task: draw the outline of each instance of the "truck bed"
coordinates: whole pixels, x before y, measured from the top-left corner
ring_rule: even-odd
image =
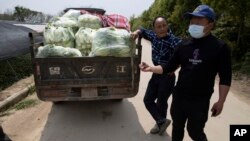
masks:
[[[136,47],[136,54],[130,57],[84,57],[66,58],[62,57],[52,58],[37,58],[35,57],[38,47],[43,43],[36,42],[36,38],[41,38],[42,33],[33,33],[35,32],[29,34],[31,43],[31,54],[36,90],[39,99],[46,101],[74,101],[91,100],[114,99],[119,99],[131,97],[135,96],[138,93],[140,76],[140,71],[138,66],[141,60],[141,39],[138,39]]]

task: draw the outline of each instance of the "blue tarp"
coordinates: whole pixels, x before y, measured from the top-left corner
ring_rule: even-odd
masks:
[[[33,31],[34,30],[24,27],[20,26],[16,26],[10,23],[2,22],[0,20],[0,60],[4,60],[9,58],[16,57],[20,55],[26,54],[30,52],[30,43],[28,33]]]

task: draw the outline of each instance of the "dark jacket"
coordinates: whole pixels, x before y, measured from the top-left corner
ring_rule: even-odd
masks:
[[[196,98],[210,98],[213,92],[214,83],[216,75],[218,74],[220,78],[220,85],[226,85],[230,86],[231,84],[232,71],[231,66],[231,52],[229,47],[222,41],[218,39],[212,35],[207,36],[200,39],[191,39],[183,41],[176,49],[173,55],[168,64],[169,65],[162,66],[164,73],[168,73],[174,71],[180,66],[181,68],[180,70],[177,84],[175,88],[175,92],[183,95],[187,97]]]

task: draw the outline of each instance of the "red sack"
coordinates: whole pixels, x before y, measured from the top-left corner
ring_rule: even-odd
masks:
[[[129,22],[127,18],[121,15],[115,14],[111,14],[113,15],[103,15],[102,18],[103,26],[106,27],[113,27],[125,29],[129,31],[130,31],[130,26]]]

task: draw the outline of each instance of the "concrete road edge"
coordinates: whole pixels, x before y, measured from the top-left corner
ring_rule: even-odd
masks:
[[[31,84],[27,86],[27,87],[20,91],[12,95],[1,102],[0,103],[0,112],[4,111],[5,110],[10,106],[13,105],[21,100],[26,97],[27,97],[29,89],[34,86],[34,83]]]

